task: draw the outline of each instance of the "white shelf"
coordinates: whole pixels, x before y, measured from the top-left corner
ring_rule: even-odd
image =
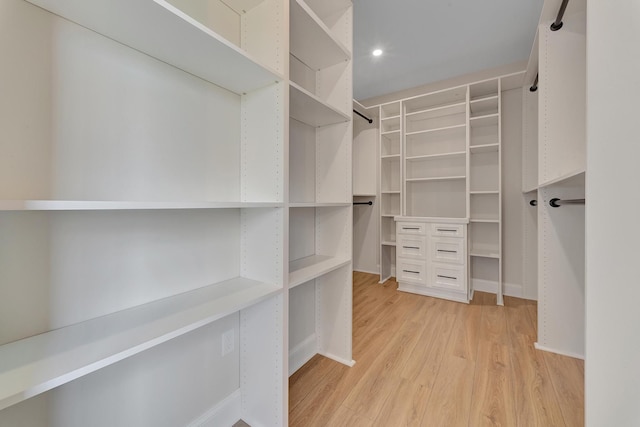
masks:
[[[466,124],[458,124],[460,125],[455,125],[437,128],[418,131],[412,132],[406,132],[405,134],[406,136],[422,134],[428,133],[432,133],[444,131],[452,129],[462,128],[466,128]]]
[[[466,151],[461,151],[457,152],[453,152],[438,154],[429,155],[413,156],[404,158],[408,161],[415,161],[424,160],[437,159],[448,158],[463,157],[466,155]]]
[[[400,154],[394,154],[392,155],[383,155],[382,154],[381,159],[387,159],[400,158]]]
[[[290,82],[290,117],[294,119],[312,126],[317,127],[333,124],[347,122],[350,120],[350,116],[326,103],[316,96],[293,82]]]
[[[375,197],[378,195],[376,194],[370,193],[372,194],[366,193],[355,193],[354,192],[353,197]]]
[[[331,15],[336,12],[346,9],[352,5],[351,0],[307,0],[307,4],[320,16],[327,16]]]
[[[95,0],[91,1],[63,0],[27,0],[33,4],[105,36],[238,94],[254,90],[284,79],[281,74],[260,63],[238,47],[173,6],[162,0]]]
[[[489,113],[493,114],[497,114],[498,106],[498,95],[491,95],[475,99],[470,101],[470,111],[472,115],[471,119],[485,115]]]
[[[466,113],[466,101],[458,103],[420,110],[409,113],[406,114],[406,119],[409,121],[423,120],[446,116],[455,114]]]
[[[384,121],[395,119],[398,119],[402,116],[398,115],[394,115],[392,116],[384,117],[379,120]]]
[[[498,113],[493,113],[491,114],[483,115],[470,118],[470,127],[478,127],[489,126],[498,124]]]
[[[472,223],[494,223],[498,224],[500,221],[497,219],[489,219],[475,218],[471,218],[470,221]]]
[[[402,192],[399,190],[383,190],[382,189],[381,194],[399,194]]]
[[[398,129],[394,130],[381,132],[381,135],[385,135],[398,134],[400,133],[400,129]]]
[[[314,279],[348,264],[352,261],[347,257],[336,257],[321,255],[313,255],[289,262],[289,288],[295,287],[310,280]]]
[[[496,152],[499,150],[499,144],[497,143],[491,143],[493,144],[472,145],[470,147],[470,152],[473,153]]]
[[[407,182],[414,182],[433,181],[441,181],[458,180],[462,180],[467,178],[464,176],[444,176],[442,177],[438,177],[420,178],[416,178],[406,179]]]
[[[352,205],[352,203],[346,202],[306,202],[293,202],[289,204],[289,208],[305,208],[328,207],[347,207]],[[369,197],[374,197],[373,195]]]
[[[560,185],[573,186],[584,187],[585,183],[585,172],[584,168],[579,170],[573,171],[557,177],[553,179],[540,183],[537,188],[543,188],[548,186],[562,184]]]
[[[313,70],[319,70],[351,59],[351,55],[348,49],[338,40],[332,35],[330,30],[303,0],[290,0],[290,53]]]
[[[278,286],[241,278],[236,278],[189,292],[21,340],[0,347],[0,410],[100,369],[191,331],[278,294],[282,290]]]
[[[385,213],[381,214],[381,217],[385,217],[394,218],[399,215],[397,214],[383,214]]]
[[[396,246],[396,242],[392,241],[383,241],[382,240],[381,245],[386,246],[391,246],[395,247]]]
[[[470,191],[470,194],[473,195],[477,195],[488,194],[486,195],[495,194],[499,194],[499,191],[495,190],[490,190],[492,191]]]
[[[137,201],[88,201],[66,200],[0,200],[0,211],[52,211],[115,210],[156,210],[187,209],[226,209],[249,208],[280,208],[285,205],[281,202],[219,202],[197,201],[169,202]]]
[[[500,254],[495,250],[481,249],[472,249],[470,252],[470,256],[474,257],[489,258],[498,259],[500,258]]]

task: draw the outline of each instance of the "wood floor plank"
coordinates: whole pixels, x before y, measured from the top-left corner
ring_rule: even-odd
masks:
[[[564,420],[551,382],[543,358],[542,352],[533,348],[533,341],[527,336],[519,334],[512,337],[511,359],[513,366],[514,385],[517,421],[519,426],[565,426]]]
[[[563,416],[567,425],[584,426],[584,377],[583,362],[577,359],[552,353],[544,352],[543,356],[552,381]]]
[[[422,422],[422,426],[446,426],[451,427],[468,426],[472,394],[472,387],[473,381],[469,379],[474,377],[475,363],[471,361],[454,356],[446,356],[443,360],[425,409],[425,415]]]
[[[429,390],[423,385],[405,379],[401,379],[396,390],[392,392],[385,402],[383,407],[378,416],[375,420],[374,425],[381,426],[420,426],[424,417],[426,407],[425,403],[428,398]]]
[[[478,348],[475,376],[474,380],[472,405],[469,421],[469,426],[516,426],[516,415],[512,380],[510,366],[510,354],[508,346],[489,341],[480,341]]]
[[[340,406],[333,416],[330,419],[327,426],[338,427],[371,427],[371,421],[368,417],[363,417],[357,413],[348,408],[344,406]]]

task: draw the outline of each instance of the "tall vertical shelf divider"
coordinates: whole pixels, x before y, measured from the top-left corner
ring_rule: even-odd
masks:
[[[349,365],[353,364],[351,351],[352,299],[352,112],[352,4],[350,0],[291,0],[290,41],[290,97],[289,216],[289,374],[293,373],[317,353]]]
[[[403,133],[400,102],[387,103],[379,106],[380,128],[379,126],[380,146],[379,182],[380,218],[380,283],[383,283],[395,274],[396,242],[395,224],[394,217],[401,213],[402,199],[402,137]]]
[[[470,185],[469,190],[470,221],[469,234],[470,277],[473,289],[488,290],[496,293],[498,305],[503,305],[502,266],[502,235],[501,152],[501,79],[493,79],[470,85],[469,120]]]
[[[232,424],[241,419],[251,425],[282,426],[287,424],[287,349],[288,301],[286,256],[287,240],[288,66],[287,62],[289,2],[278,0],[190,2],[186,0],[98,0],[87,3],[70,0],[6,0],[1,11],[13,24],[0,27],[1,39],[21,42],[19,50],[1,45],[8,65],[1,68],[0,167],[0,328],[0,425],[67,426]]]

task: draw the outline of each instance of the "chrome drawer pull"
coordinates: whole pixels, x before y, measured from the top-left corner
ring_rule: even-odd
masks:
[[[404,231],[405,230],[418,230],[421,228],[417,227],[402,227]]]
[[[457,251],[453,250],[443,250],[439,249],[436,251],[440,252],[451,253],[457,253]]]
[[[450,279],[455,280],[457,280],[457,277],[448,276],[442,275],[437,275],[437,277]]]
[[[419,247],[413,246],[403,246],[403,248],[410,249],[420,249]]]
[[[441,232],[457,232],[457,230],[455,229],[444,229],[438,228],[437,230]]]
[[[403,270],[403,272],[416,274],[420,274],[420,272],[418,271],[407,270]]]

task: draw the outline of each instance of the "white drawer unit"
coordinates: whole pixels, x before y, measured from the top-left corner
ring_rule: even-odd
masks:
[[[424,260],[426,256],[426,240],[425,236],[398,235],[398,238],[396,248],[398,257]]]
[[[423,235],[427,235],[427,224],[423,223],[397,222],[397,234]]]
[[[431,224],[431,236],[450,237],[465,237],[465,225],[461,224]]]
[[[449,219],[434,221],[429,218],[408,217],[396,217],[397,240],[396,249],[396,278],[398,282],[398,290],[468,303],[467,252],[467,225],[464,219],[459,220]]]
[[[451,238],[439,237],[431,239],[431,260],[437,262],[464,264],[466,260],[464,248],[464,239],[456,238]]]
[[[466,273],[465,275],[466,268],[463,266],[448,264],[444,264],[434,263],[432,268],[430,285],[436,288],[444,289],[459,292],[466,292]]]
[[[400,282],[404,282],[426,286],[427,284],[426,264],[424,261],[404,259],[398,258],[397,269],[397,280]]]

